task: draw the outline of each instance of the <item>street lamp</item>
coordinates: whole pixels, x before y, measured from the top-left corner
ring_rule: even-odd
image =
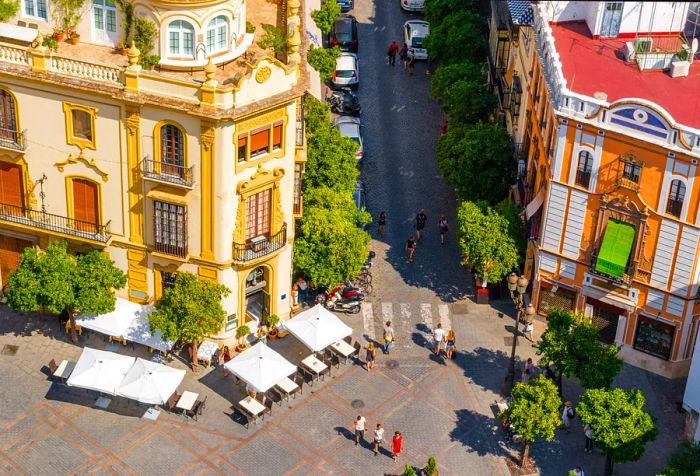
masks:
[[[516,273],[512,273],[507,277],[508,286],[514,306],[516,310],[515,322],[513,328],[513,336],[510,361],[506,378],[507,386],[507,392],[509,395],[514,385],[515,363],[515,355],[518,337],[519,333],[518,326],[521,321],[523,316],[527,316],[529,320],[536,312],[534,306],[530,303],[525,307],[524,296],[530,281],[522,274],[519,278]]]

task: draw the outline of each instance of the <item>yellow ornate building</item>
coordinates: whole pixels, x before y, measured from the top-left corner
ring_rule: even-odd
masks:
[[[302,24],[299,0],[230,0],[154,0],[133,2],[135,18],[149,18],[156,29],[153,52],[141,52],[134,46],[125,51],[118,48],[126,35],[123,8],[108,0],[86,2],[75,30],[80,34],[80,43],[59,42],[55,50],[46,39],[53,29],[51,0],[22,0],[16,18],[0,25],[0,275],[4,284],[25,246],[44,246],[51,239],[66,239],[74,252],[102,249],[128,274],[128,284],[120,296],[141,304],[157,300],[179,272],[188,271],[225,285],[234,292],[222,302],[229,318],[218,338],[231,339],[236,327],[245,322],[254,330],[260,318],[270,312],[286,318],[291,308],[290,287],[294,217],[301,212],[300,181],[306,154],[301,101],[307,82],[300,54]],[[284,58],[255,45],[264,33],[261,24],[271,24],[290,34]],[[154,70],[145,70],[139,64],[146,53],[161,56]]]

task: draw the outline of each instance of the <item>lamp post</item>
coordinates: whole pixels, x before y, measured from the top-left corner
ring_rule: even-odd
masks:
[[[515,355],[518,337],[519,333],[518,326],[522,319],[522,315],[526,315],[530,319],[536,312],[531,303],[525,306],[524,297],[526,291],[529,284],[529,280],[523,276],[518,277],[516,273],[512,272],[507,278],[508,286],[516,311],[515,322],[513,328],[513,337],[510,361],[506,378],[507,388],[507,392],[509,395],[514,385],[515,363]]]

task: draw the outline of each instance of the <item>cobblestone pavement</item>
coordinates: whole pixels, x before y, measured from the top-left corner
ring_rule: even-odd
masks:
[[[375,237],[372,246],[378,254],[373,272],[375,293],[358,315],[341,316],[353,329],[353,338],[364,343],[381,336],[382,322],[392,320],[399,336],[391,356],[379,355],[377,369],[368,373],[357,361],[341,368],[288,403],[275,406],[265,421],[246,430],[232,410],[232,405],[243,397],[243,390],[219,369],[206,369],[195,375],[189,370],[181,387],[207,396],[207,408],[197,422],[163,411],[155,422],[140,418],[148,408],[116,397],[106,410],[94,407],[96,394],[48,382],[45,365],[52,359],[75,361],[84,345],[148,357],[144,349],[109,345],[98,335],[83,335],[78,345],[71,344],[53,317],[23,316],[0,307],[0,405],[0,474],[52,475],[65,474],[118,474],[141,475],[189,474],[304,475],[327,474],[360,475],[400,474],[406,462],[422,468],[430,455],[435,455],[443,475],[508,475],[504,459],[517,453],[518,448],[503,445],[492,407],[500,398],[510,347],[506,342],[512,327],[512,304],[501,301],[485,307],[472,304],[471,280],[461,265],[453,235],[441,246],[436,236],[438,215],[443,211],[454,225],[454,194],[442,181],[435,166],[434,149],[442,114],[428,96],[429,80],[421,63],[413,77],[384,63],[386,47],[392,39],[400,40],[402,23],[411,16],[400,11],[398,1],[378,2],[373,8],[367,0],[358,0],[355,13],[359,22],[365,157],[363,175],[368,187],[368,206],[374,216],[383,208],[390,215],[385,237]],[[657,442],[649,445],[642,461],[618,466],[619,475],[650,475],[663,466],[681,430],[681,417],[675,410],[682,393],[682,382],[664,380],[632,367],[625,367],[615,383],[621,386],[642,388],[662,430]],[[558,432],[554,442],[533,444],[532,453],[542,475],[560,475],[580,463],[589,476],[603,474],[603,457],[583,453],[583,435],[577,420],[572,434]],[[405,450],[397,465],[385,452],[375,458],[366,443],[356,448],[349,427],[359,412],[373,425],[381,421],[389,436],[397,429],[405,435]],[[427,347],[430,331],[439,322],[456,332],[459,351],[451,362],[433,356]],[[405,263],[403,243],[410,231],[410,221],[420,206],[426,207],[429,219],[426,237],[420,242],[414,264]],[[308,353],[291,337],[269,344],[296,364]],[[522,359],[535,355],[528,341],[521,340],[517,354]],[[566,381],[565,395],[576,402],[581,389]],[[185,368],[177,359],[169,365]],[[535,338],[543,330],[538,323]]]

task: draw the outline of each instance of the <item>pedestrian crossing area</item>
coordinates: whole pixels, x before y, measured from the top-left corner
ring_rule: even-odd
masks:
[[[414,333],[430,334],[439,322],[445,330],[452,329],[452,324],[449,305],[445,304],[419,303],[363,302],[359,320],[351,317],[351,325],[357,333],[361,333],[366,339],[376,341],[383,333],[383,329],[385,321],[391,321],[397,335],[398,345],[410,345],[411,337]]]

